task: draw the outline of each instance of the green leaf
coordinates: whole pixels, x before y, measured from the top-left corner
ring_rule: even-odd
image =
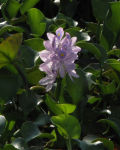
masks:
[[[29,91],[27,91],[25,92],[20,95],[19,96],[19,102],[20,106],[24,112],[24,113],[28,113],[34,109],[34,108],[37,104],[37,99],[34,93],[35,92]]]
[[[9,71],[5,69],[0,69],[0,98],[1,98],[6,101],[11,100],[9,99],[13,98],[13,95],[14,97],[16,93],[21,84],[21,80],[18,75],[14,74]]]
[[[30,121],[26,121],[28,122],[24,122],[22,126],[20,131],[22,136],[25,140],[27,142],[28,142],[40,135],[42,133],[38,130],[40,129],[36,126],[38,125],[36,125]]]
[[[35,67],[29,68],[26,69],[26,75],[29,82],[30,83],[33,85],[39,84],[38,83],[40,80],[41,79],[44,77],[44,73],[40,71],[38,67],[36,65]]]
[[[66,77],[66,89],[68,93],[72,99],[73,104],[77,105],[83,98],[86,94],[88,90],[88,85],[84,72],[80,70],[78,70],[77,73],[79,76],[79,78],[73,78],[73,82],[69,77]]]
[[[36,53],[34,50],[27,46],[21,45],[20,50],[18,57],[19,60],[25,68],[33,67],[34,65],[34,60]]]
[[[79,139],[81,133],[81,129],[79,121],[73,116],[65,114],[67,115],[65,115],[64,114],[57,116],[53,116],[51,120],[52,120],[53,124],[55,124],[57,127],[60,134],[66,138]]]
[[[27,16],[27,22],[30,27],[31,30],[33,34],[38,34],[36,35],[42,36],[45,31],[46,27],[45,18],[43,14],[40,10],[35,8],[32,8],[28,11]]]
[[[77,28],[74,27],[72,28],[66,29],[65,31],[69,33],[70,33],[71,36],[76,36],[78,41],[82,40],[86,41],[90,41],[90,35],[89,37],[88,33],[80,31],[80,29],[76,27]]]
[[[104,22],[103,29],[103,31],[100,38],[100,42],[102,46],[105,46],[103,47],[107,50],[113,49],[112,48],[115,43],[120,30],[120,14],[119,16],[120,12],[120,2],[111,2],[110,5],[110,9]]]
[[[106,149],[107,150],[114,150],[114,146],[113,142],[105,138],[98,138],[96,139],[92,142],[97,142],[98,141],[102,142],[104,146]]]
[[[28,11],[28,10],[36,5],[40,0],[24,0],[22,4],[20,9],[21,13],[22,14],[23,14]]]
[[[77,42],[77,45],[81,47],[82,48],[87,50],[91,53],[99,60],[101,59],[101,53],[99,49],[92,43],[85,42],[83,41],[79,41],[81,42]]]
[[[4,26],[0,29],[0,35],[2,35],[6,32],[10,32],[14,31],[22,33],[20,32],[24,32],[24,29],[18,26],[6,25]]]
[[[0,68],[4,66],[12,61],[13,61],[17,54],[22,41],[22,34],[20,33],[16,33],[18,34],[15,34],[9,37],[0,44]]]
[[[119,137],[120,139],[120,120],[115,118],[111,118],[109,119],[102,119],[98,120],[98,123],[102,123],[107,124],[114,130]]]
[[[91,96],[88,100],[88,103],[93,104],[96,102],[101,101],[103,99],[100,97]]]
[[[105,95],[114,94],[116,92],[116,88],[115,81],[110,82],[112,83],[104,84],[104,83],[99,85],[100,88],[102,93]]]
[[[19,150],[13,146],[9,144],[7,144],[5,145],[3,150]]]
[[[60,110],[61,109],[62,112],[66,114],[69,114],[75,111],[76,107],[76,105],[70,104],[56,104],[56,108],[57,106]]]
[[[106,1],[102,0],[93,0],[91,1],[92,3],[93,13],[97,20],[101,21],[101,22],[105,19],[107,12],[109,8],[109,3],[108,2],[114,1],[112,0],[104,0]]]
[[[75,21],[70,17],[63,15],[65,14],[59,13],[58,14],[56,17],[56,19],[61,19],[66,20],[67,23],[69,27],[74,26],[75,26],[79,23]]]
[[[49,108],[53,113],[57,115],[65,113],[66,114],[68,114],[74,112],[76,108],[76,106],[71,104],[58,104],[48,95],[47,94],[45,102]]]
[[[1,135],[5,128],[6,124],[6,120],[4,116],[0,115],[0,135]]]
[[[12,145],[16,148],[20,150],[25,150],[23,149],[27,148],[27,145],[24,139],[20,137],[16,138],[12,143]]]
[[[102,144],[100,143],[95,142],[97,143],[90,143],[85,141],[75,140],[76,141],[79,148],[81,148],[81,150],[104,150],[104,148]]]
[[[111,55],[115,56],[120,57],[120,49],[115,49],[108,51],[108,54],[107,52],[108,56],[113,56]]]
[[[74,16],[77,9],[78,4],[77,0],[65,0],[67,1],[61,0],[60,3],[60,7],[62,12],[67,16],[71,17],[72,18]]]
[[[39,38],[34,38],[26,40],[24,42],[25,46],[26,45],[37,51],[40,51],[44,49],[43,43],[43,39]]]
[[[57,103],[48,95],[46,95],[46,99],[45,102],[46,104],[53,113],[57,115],[62,114],[62,113],[61,109],[56,106]]]
[[[19,10],[21,5],[18,1],[14,0],[9,0],[7,4],[7,5],[6,9],[10,18],[16,17],[17,14]]]
[[[99,28],[100,31],[102,29],[98,27],[100,26],[96,23],[92,22],[86,22],[86,24],[87,30],[95,34],[97,34]]]
[[[118,83],[120,82],[119,76],[116,71],[111,68],[107,70],[104,72],[104,77],[106,77],[110,79],[110,80],[114,80],[117,84]]]
[[[15,121],[10,121],[8,128],[10,132],[14,127],[15,125]]]
[[[120,72],[120,61],[119,61],[115,59],[107,59],[106,62],[108,64],[114,69],[119,72]]]
[[[34,122],[34,124],[38,125],[39,126],[43,126],[50,122],[50,117],[46,114],[40,114],[36,119]]]

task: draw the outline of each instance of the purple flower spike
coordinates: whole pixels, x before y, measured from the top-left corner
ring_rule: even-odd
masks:
[[[38,53],[41,59],[44,63],[41,64],[39,68],[42,71],[46,73],[46,77],[45,77],[39,81],[40,84],[46,86],[46,91],[52,90],[51,89],[56,79],[57,75],[60,75],[61,79],[62,77],[63,79],[67,72],[72,81],[73,79],[72,77],[78,78],[79,77],[76,72],[75,69],[75,61],[78,57],[77,53],[81,51],[81,48],[77,46],[75,46],[77,39],[78,38],[74,37],[71,38],[70,34],[66,32],[65,35],[65,37],[63,39],[64,34],[63,28],[61,28],[61,27],[56,30],[56,35],[55,35],[51,33],[47,33],[48,39],[50,40],[44,41],[44,45],[46,49]]]

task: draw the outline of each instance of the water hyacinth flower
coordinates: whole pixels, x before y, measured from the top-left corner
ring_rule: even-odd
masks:
[[[46,90],[49,91],[52,87],[54,83],[57,76],[60,75],[61,79],[62,77],[63,79],[67,72],[72,81],[72,77],[76,77],[77,78],[79,77],[76,72],[75,69],[75,61],[78,57],[77,53],[81,51],[81,48],[77,46],[75,46],[76,40],[77,42],[77,37],[73,37],[71,38],[70,34],[66,32],[64,37],[64,31],[61,27],[56,30],[56,34],[48,33],[47,34],[48,40],[43,42],[46,49],[38,53],[41,59],[43,62],[44,63],[40,65],[39,69],[44,72],[46,73],[46,77],[40,80],[39,83],[42,85],[46,85]]]

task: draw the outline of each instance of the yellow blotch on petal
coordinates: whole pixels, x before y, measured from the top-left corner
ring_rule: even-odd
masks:
[[[62,58],[64,55],[62,52],[61,54]]]
[[[60,33],[56,34],[59,36],[57,37],[60,37]]]

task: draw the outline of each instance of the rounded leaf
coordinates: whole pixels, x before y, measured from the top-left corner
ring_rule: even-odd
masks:
[[[70,115],[66,115],[62,114],[63,115],[53,116],[52,119],[53,124],[55,124],[58,128],[59,133],[65,137],[66,138],[79,139],[81,132],[81,127],[79,121],[74,116]]]

